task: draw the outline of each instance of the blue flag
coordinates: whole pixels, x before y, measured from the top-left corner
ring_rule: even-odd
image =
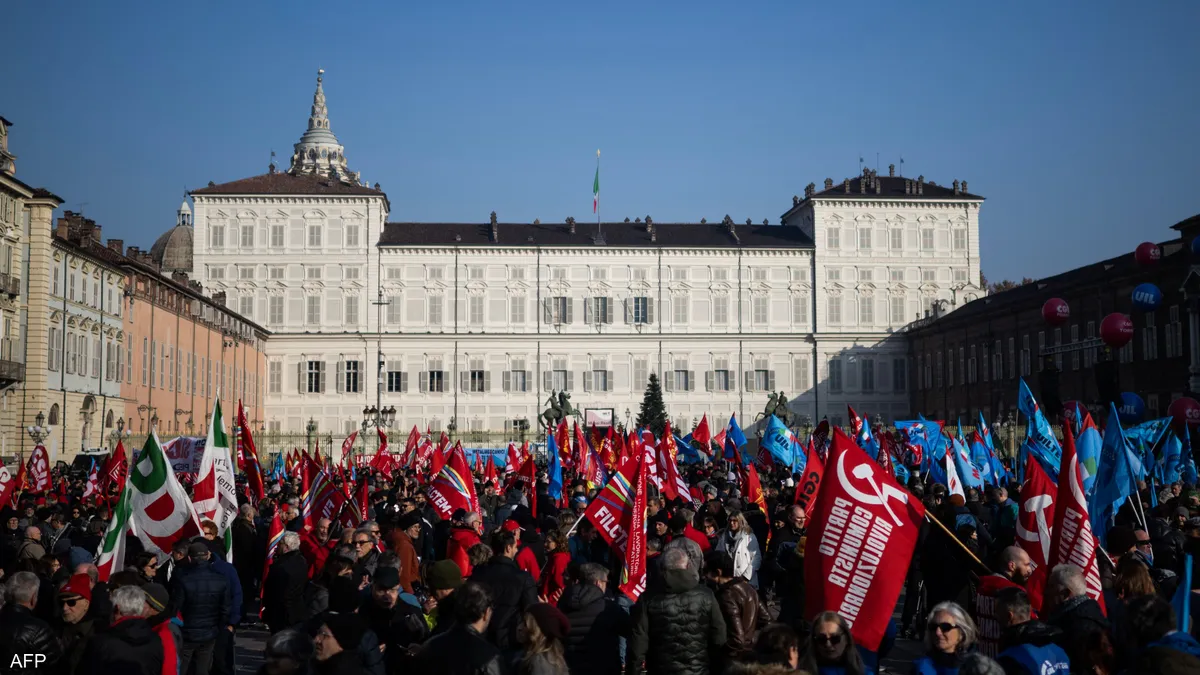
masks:
[[[958,440],[954,439],[952,442],[952,450],[950,451],[953,456],[956,471],[959,475],[961,481],[966,488],[974,488],[982,490],[984,486],[980,470],[975,466],[968,456],[966,450]]]
[[[1193,486],[1200,482],[1200,478],[1197,474],[1197,469],[1192,450],[1190,440],[1190,431],[1185,431],[1181,440],[1182,444],[1181,459],[1182,459],[1181,472],[1183,480],[1188,484]]]
[[[1190,630],[1191,620],[1191,605],[1193,569],[1192,562],[1193,558],[1192,554],[1186,554],[1185,559],[1184,571],[1172,600],[1172,604],[1177,615],[1177,628],[1181,633],[1188,634]]]
[[[678,452],[677,459],[683,463],[702,463],[708,461],[707,456],[699,452],[692,444],[692,438],[690,434],[681,439],[678,435],[674,435]]]
[[[1031,455],[1039,460],[1051,479],[1057,483],[1059,467],[1061,463],[1061,448],[1046,417],[1025,382],[1021,378],[1019,387],[1018,410],[1027,417],[1027,436],[1023,445]]]
[[[981,477],[986,484],[998,485],[998,480],[994,470],[993,458],[989,450],[983,442],[979,434],[973,434],[969,447],[970,451],[971,462],[978,470]]]
[[[726,439],[733,441],[739,449],[747,445],[747,440],[743,432],[736,419],[736,414],[732,414],[728,426]]]
[[[561,460],[559,456],[559,452],[554,438],[554,434],[548,433],[547,437],[548,473],[549,483],[548,488],[549,496],[558,501],[562,496],[563,482]]]
[[[769,420],[761,442],[762,447],[766,448],[776,460],[784,466],[791,467],[796,462],[795,455],[799,450],[799,442],[793,433],[776,416],[772,415]]]
[[[1120,425],[1115,405],[1110,402],[1110,410],[1105,430],[1093,491],[1088,501],[1089,516],[1094,534],[1103,546],[1107,545],[1106,536],[1116,512],[1128,497],[1137,494],[1137,475],[1131,462],[1133,454]]]

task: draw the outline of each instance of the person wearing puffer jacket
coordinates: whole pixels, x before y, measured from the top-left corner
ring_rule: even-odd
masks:
[[[1070,669],[1070,660],[1065,651],[1055,643],[1062,635],[1062,630],[1032,618],[1032,605],[1028,594],[1021,588],[1005,588],[995,594],[994,615],[1001,630],[997,662],[1004,668],[1006,675],[1067,675]]]
[[[48,623],[34,616],[33,610],[36,605],[40,581],[33,572],[18,572],[10,577],[5,585],[6,603],[0,613],[0,662],[10,669],[4,672],[15,673],[54,671],[63,659],[63,654],[58,640]],[[48,658],[35,666],[30,660],[28,670],[12,666],[14,658],[25,654],[43,654]]]
[[[758,572],[762,562],[762,557],[757,538],[750,528],[743,514],[737,513],[730,515],[727,529],[717,539],[716,550],[728,553],[734,559],[734,576],[744,578],[756,589],[758,588]]]
[[[628,644],[627,675],[640,675],[646,672],[656,675],[708,675],[713,672],[713,654],[727,642],[727,629],[716,598],[711,590],[700,584],[698,575],[690,569],[686,553],[678,549],[670,549],[663,554],[661,587],[647,589],[633,609],[631,636]]]
[[[212,568],[210,549],[205,543],[195,542],[188,546],[188,563],[179,567],[172,579],[169,614],[180,613],[183,618],[181,672],[187,672],[191,667],[197,675],[206,675],[210,672],[214,657],[214,652],[219,632],[229,630],[232,598],[228,579]]]
[[[603,675],[621,672],[620,649],[620,638],[630,636],[630,617],[617,603],[606,597],[608,570],[603,565],[586,563],[578,568],[578,582],[567,587],[557,605],[567,618],[570,626],[565,642],[565,659],[572,675]]]

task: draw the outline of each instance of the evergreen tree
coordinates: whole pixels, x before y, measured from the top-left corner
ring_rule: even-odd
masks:
[[[663,399],[661,386],[657,375],[652,373],[649,377],[649,382],[645,392],[639,413],[635,423],[638,428],[647,428],[657,437],[661,437],[664,431],[667,420],[667,416]]]

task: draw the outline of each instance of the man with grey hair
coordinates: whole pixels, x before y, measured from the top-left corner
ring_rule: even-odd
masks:
[[[10,577],[5,587],[6,603],[0,613],[0,668],[10,668],[15,658],[23,658],[27,655],[44,655],[46,660],[37,665],[38,669],[53,672],[63,658],[58,638],[48,623],[34,616],[40,582],[39,578],[32,572],[19,572]],[[31,662],[30,670],[34,669]]]
[[[709,588],[700,584],[698,574],[691,569],[688,554],[681,548],[673,548],[663,552],[661,580],[654,587],[648,588],[633,610],[631,635],[626,663],[628,675],[641,675],[646,672],[662,675],[711,672],[714,668],[709,656],[727,641],[726,625],[715,596]]]
[[[257,597],[257,584],[262,572],[265,548],[260,540],[255,522],[257,512],[250,503],[240,505],[238,516],[231,525],[231,540],[233,555],[232,563],[237,574],[242,593],[242,611],[247,614],[251,608],[253,598]]]
[[[308,618],[304,596],[304,592],[308,579],[308,565],[299,549],[300,545],[300,536],[294,532],[285,532],[280,541],[266,577],[263,588],[263,618],[272,633],[296,626]]]
[[[162,673],[165,654],[162,640],[144,617],[146,608],[146,594],[140,586],[124,586],[112,591],[113,621],[109,628],[95,634],[89,642],[82,661],[87,672],[106,673]]]
[[[1042,612],[1046,623],[1062,630],[1062,635],[1054,641],[1068,654],[1072,672],[1092,672],[1091,666],[1095,665],[1092,645],[1105,636],[1111,642],[1110,626],[1100,605],[1086,594],[1088,590],[1084,572],[1080,567],[1070,564],[1061,564],[1054,567],[1049,573],[1045,588]]]
[[[606,597],[609,570],[605,566],[595,563],[586,563],[578,567],[577,582],[567,587],[557,605],[568,619],[570,628],[564,641],[568,671],[574,675],[596,675],[621,672],[620,639],[629,635],[629,615],[613,601]]]

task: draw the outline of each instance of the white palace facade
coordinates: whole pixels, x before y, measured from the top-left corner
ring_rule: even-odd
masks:
[[[587,421],[603,425],[636,416],[650,373],[660,375],[669,415],[688,429],[704,414],[722,423],[734,412],[749,427],[772,391],[785,391],[800,419],[844,421],[846,406],[888,419],[909,414],[909,350],[900,329],[925,313],[950,310],[980,294],[979,213],[983,200],[955,181],[953,187],[869,171],[837,184],[809,185],[776,225],[743,223],[660,223],[649,217],[604,224],[599,238],[596,223],[513,223],[486,216],[476,223],[393,223],[390,201],[377,185],[368,188],[348,167],[343,149],[330,129],[320,76],[307,129],[296,146],[289,169],[192,190],[195,235],[191,274],[210,293],[223,292],[229,307],[267,329],[264,425],[268,431],[303,432],[311,417],[321,433],[343,434],[358,427],[365,406],[396,406],[396,428],[444,429],[453,422],[459,432],[535,430],[549,392],[567,390]]]

